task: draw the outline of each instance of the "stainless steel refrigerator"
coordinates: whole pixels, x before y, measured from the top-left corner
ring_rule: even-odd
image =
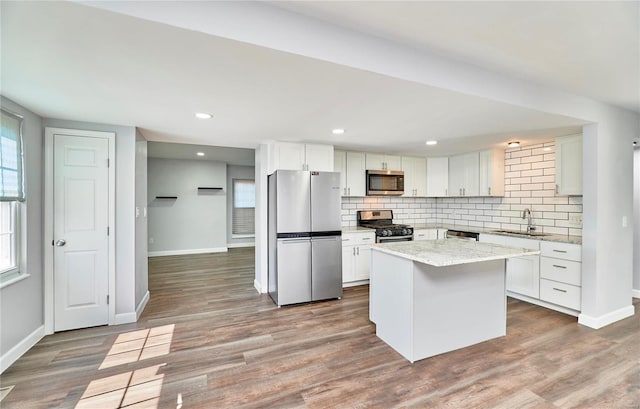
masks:
[[[323,172],[278,170],[268,177],[269,207],[269,252],[269,294],[278,306],[342,297],[342,270],[340,172]]]

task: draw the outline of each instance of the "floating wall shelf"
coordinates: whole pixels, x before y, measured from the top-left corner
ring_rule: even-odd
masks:
[[[176,199],[179,197],[175,196],[156,196],[156,199]]]
[[[198,187],[198,190],[223,190],[223,188],[221,187]]]

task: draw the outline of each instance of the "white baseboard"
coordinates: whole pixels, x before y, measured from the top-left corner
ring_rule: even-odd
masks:
[[[149,291],[147,291],[140,302],[137,308],[136,309],[136,321],[139,319],[150,298],[150,294]]]
[[[115,316],[114,321],[112,325],[117,325],[136,322],[137,320],[136,312],[131,312],[127,313],[115,314]]]
[[[506,293],[509,297],[513,298],[543,307],[576,317],[581,313],[578,311],[554,304],[535,298],[530,297],[520,294],[507,291]]]
[[[255,242],[244,242],[240,243],[229,243],[227,244],[227,248],[238,248],[251,247],[255,247]]]
[[[216,248],[191,249],[178,250],[158,251],[148,252],[148,257],[169,256],[179,255],[202,254],[211,253],[226,252],[228,251],[227,247],[220,247]]]
[[[344,288],[352,287],[356,286],[367,285],[369,284],[369,280],[367,278],[366,280],[362,280],[350,282],[343,283],[342,286]]]
[[[640,289],[632,289],[632,297],[635,298],[639,298],[640,300]]]
[[[635,309],[633,305],[629,305],[629,306],[621,308],[598,317],[594,317],[583,314],[578,315],[578,322],[581,324],[594,329],[599,329],[613,323],[623,319],[635,315]]]
[[[8,368],[23,355],[45,336],[44,325],[42,325],[35,330],[16,345],[0,357],[0,374],[4,372]]]
[[[261,294],[267,293],[267,291],[262,292],[262,287],[260,283],[256,280],[254,278],[254,287],[260,295]]]

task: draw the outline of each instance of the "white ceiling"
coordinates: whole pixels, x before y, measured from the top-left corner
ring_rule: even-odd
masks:
[[[640,1],[630,1],[403,1],[277,1],[276,6],[351,29],[485,68],[497,72],[560,89],[635,111],[640,112]]]
[[[529,141],[577,132],[582,121],[443,90],[338,65],[80,5],[62,2],[2,2],[1,62],[3,95],[45,117],[138,126],[148,140],[248,148],[268,139],[329,143],[346,148],[430,155],[442,155],[501,144],[510,139]],[[556,45],[543,33],[534,33],[533,23],[518,31],[524,19],[511,7],[485,3],[489,9],[484,11],[468,3],[447,6],[439,3],[327,3],[295,2],[277,6],[323,18],[345,26],[414,46],[428,48],[500,71],[517,70],[523,77],[544,81],[541,71],[568,90],[573,86],[564,76],[573,71],[572,78],[592,75],[574,68],[605,49],[597,44],[595,52],[583,45],[555,68],[544,59],[554,60],[569,44]],[[584,88],[584,94],[596,92],[599,85],[606,94],[596,97],[622,105],[637,104],[628,88],[638,81],[637,66],[632,64],[605,62],[616,69],[615,75],[600,71],[602,81]],[[618,28],[629,24],[611,24],[605,18],[600,28],[615,29],[610,39],[618,39]],[[570,40],[583,24],[574,29],[572,19],[563,11]],[[205,121],[193,118],[196,111],[212,112],[215,118]],[[347,134],[337,137],[329,132],[334,127],[347,128]],[[423,142],[428,139],[441,140],[437,147],[428,149]],[[482,25],[472,20],[486,21],[493,28],[482,35]],[[619,52],[616,42],[604,56],[603,60]],[[482,61],[481,49],[489,44],[486,61]],[[534,13],[533,21],[543,21],[544,13]],[[619,92],[617,80],[629,85]],[[456,18],[456,12],[477,17]],[[420,18],[433,29],[422,29]],[[545,56],[546,46],[554,50]],[[562,35],[554,41],[562,43]]]
[[[196,145],[179,143],[149,142],[147,145],[147,153],[150,158],[180,159],[191,160],[203,160],[224,162],[231,165],[248,166],[255,166],[255,153],[254,149],[237,148],[202,145]],[[204,153],[204,156],[197,156],[198,152]]]

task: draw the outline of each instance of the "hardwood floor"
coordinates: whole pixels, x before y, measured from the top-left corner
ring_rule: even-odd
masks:
[[[394,407],[457,408],[640,408],[640,314],[597,331],[578,325],[575,318],[509,298],[507,336],[411,364],[375,336],[375,327],[368,319],[368,286],[345,289],[343,299],[277,309],[266,295],[258,295],[253,286],[253,248],[244,248],[216,254],[150,258],[150,300],[139,323],[64,332],[45,337],[1,376],[2,386],[16,385],[0,404],[1,408],[104,408],[128,405],[132,408],[334,408]]]

